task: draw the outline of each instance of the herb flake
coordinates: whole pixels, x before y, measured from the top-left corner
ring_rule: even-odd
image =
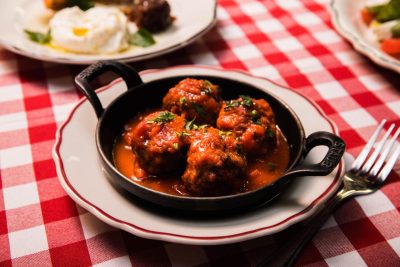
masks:
[[[186,121],[186,122],[184,126],[185,130],[189,131],[192,130],[194,125],[195,125],[194,122],[196,118],[194,118],[190,121]]]
[[[181,105],[185,104],[187,101],[185,97],[180,97],[179,101]]]
[[[152,119],[147,121],[147,123],[157,123],[159,124],[171,121],[172,120],[175,118],[175,115],[172,113],[168,111],[160,111],[157,116]]]
[[[251,97],[244,95],[240,95],[241,100],[242,98],[241,105],[249,107],[252,107],[253,105],[253,99]]]

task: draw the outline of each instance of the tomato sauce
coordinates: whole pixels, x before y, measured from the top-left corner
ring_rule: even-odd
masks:
[[[136,183],[155,190],[169,194],[186,196],[190,194],[186,191],[181,179],[185,166],[178,171],[169,174],[149,175],[138,165],[136,158],[129,143],[129,133],[131,129],[135,127],[143,116],[138,116],[126,124],[124,132],[118,137],[114,146],[113,156],[116,167],[121,173]],[[288,167],[289,159],[289,146],[282,132],[277,127],[276,136],[277,143],[274,149],[265,155],[252,158],[248,158],[248,164],[243,181],[242,191],[238,193],[255,190],[273,182],[283,174]],[[146,115],[144,112],[142,115]]]

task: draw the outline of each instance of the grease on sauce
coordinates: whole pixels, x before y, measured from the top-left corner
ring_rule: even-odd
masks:
[[[124,132],[117,139],[114,148],[113,154],[116,167],[123,175],[130,178],[135,182],[148,188],[169,194],[185,196],[190,195],[186,190],[181,179],[184,170],[184,166],[178,171],[169,174],[157,175],[149,175],[140,167],[136,160],[135,156],[129,143],[129,133],[131,129],[135,127],[146,114],[143,112],[142,116],[138,116],[134,119],[126,124]],[[242,191],[238,193],[255,190],[273,182],[285,172],[288,166],[289,160],[289,146],[283,134],[277,126],[276,136],[277,134],[277,143],[275,148],[265,155],[254,158],[248,158],[248,164],[243,181]]]

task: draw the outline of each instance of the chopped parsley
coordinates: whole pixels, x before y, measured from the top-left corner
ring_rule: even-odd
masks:
[[[223,137],[225,137],[231,135],[232,135],[232,131],[231,130],[227,131],[225,131],[219,130],[219,135]]]
[[[194,125],[195,125],[194,122],[196,118],[194,118],[190,121],[186,121],[185,126],[184,125],[185,130],[189,131],[193,129]],[[197,128],[197,125],[196,126]]]
[[[244,95],[240,95],[241,100],[242,98],[241,105],[249,107],[252,107],[253,105],[253,99],[251,97]]]
[[[229,108],[236,107],[237,107],[241,104],[238,101],[234,100],[229,100],[231,101],[226,101],[225,104],[226,106],[224,107],[224,111],[228,111],[231,109]]]
[[[187,101],[185,97],[180,97],[179,101],[181,105],[185,104]]]
[[[147,121],[147,123],[157,123],[159,124],[171,121],[172,120],[175,118],[175,115],[172,113],[168,111],[160,111],[157,116],[152,119]]]
[[[174,149],[178,150],[179,148],[179,147],[178,143],[174,143],[173,145]]]
[[[211,82],[207,80],[204,80],[203,84],[200,89],[202,93],[206,94],[207,95],[211,95],[213,91],[212,90],[212,86],[213,86]]]
[[[253,123],[256,124],[261,125],[260,116],[260,114],[256,111],[258,110],[252,110],[251,115],[252,113],[252,118],[251,118]]]
[[[254,105],[253,100],[251,97],[244,95],[240,95],[241,100],[234,100],[226,101],[225,104],[224,111],[228,111],[231,109],[229,108],[241,106],[247,107],[251,107]]]

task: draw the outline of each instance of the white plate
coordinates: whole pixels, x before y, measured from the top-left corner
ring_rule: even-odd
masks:
[[[61,63],[76,64],[91,64],[100,60],[117,60],[127,62],[137,61],[154,57],[176,50],[185,46],[196,40],[213,27],[216,21],[216,0],[168,0],[171,7],[171,14],[177,18],[172,26],[164,32],[153,35],[157,43],[152,46],[144,48],[138,47],[132,47],[127,51],[111,55],[88,55],[69,53],[58,51],[49,47],[37,44],[29,40],[23,31],[25,28],[34,29],[45,31],[43,28],[44,23],[37,20],[39,14],[44,14],[46,10],[43,4],[43,0],[13,0],[13,1],[0,1],[0,44],[7,49],[19,54],[41,60]]]
[[[367,27],[362,20],[360,14],[361,9],[365,6],[365,0],[332,0],[330,7],[333,25],[339,33],[349,41],[350,41],[356,50],[368,57],[377,64],[400,73],[400,61],[380,50],[378,42],[374,41],[370,34]]]
[[[249,212],[230,217],[199,220],[195,218],[187,218],[172,215],[168,216],[145,208],[111,185],[105,177],[101,166],[97,160],[97,152],[95,142],[95,132],[97,121],[94,111],[87,100],[83,99],[74,108],[63,125],[58,129],[53,155],[55,161],[60,182],[68,194],[79,204],[103,221],[111,225],[141,237],[180,243],[205,245],[231,243],[250,239],[278,232],[299,221],[311,215],[319,204],[329,197],[339,185],[339,178],[343,171],[343,162],[330,175],[319,177],[302,177],[295,180],[284,194],[270,205]],[[300,94],[261,78],[257,78],[243,72],[230,71],[207,67],[193,66],[181,66],[162,70],[153,70],[141,72],[141,76],[144,82],[171,76],[209,75],[233,79],[253,85],[273,94],[282,99],[291,106],[300,118],[307,136],[314,132],[322,130],[338,134],[335,126],[329,121],[318,107]],[[98,93],[103,105],[107,105],[115,98],[126,90],[125,84],[120,80],[116,80],[110,85],[105,87]],[[307,162],[319,162],[328,150],[324,147],[316,147],[307,158]]]

